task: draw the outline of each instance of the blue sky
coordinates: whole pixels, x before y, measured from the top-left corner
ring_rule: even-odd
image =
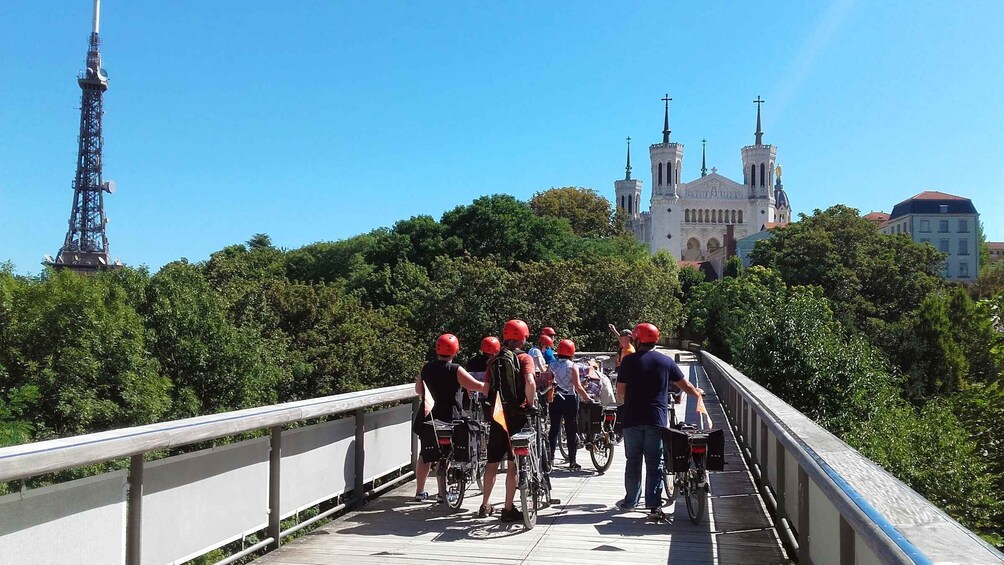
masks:
[[[201,260],[217,249],[265,231],[282,247],[339,239],[418,214],[434,216],[484,194],[503,192],[525,199],[549,186],[589,186],[612,198],[614,180],[623,177],[624,137],[632,136],[636,178],[643,178],[649,196],[647,146],[661,140],[663,94],[670,92],[672,138],[685,144],[684,181],[700,175],[700,139],[708,138],[708,165],[741,180],[740,148],[753,141],[756,96],[763,96],[764,141],[777,145],[786,188],[797,213],[842,203],[867,211],[883,210],[924,189],[940,190],[973,198],[991,239],[1004,239],[1004,3],[996,1],[796,2],[775,4],[740,2],[360,2],[235,0],[150,2],[103,0],[102,9],[103,60],[112,81],[105,99],[105,178],[117,181],[119,191],[106,199],[111,253],[127,263],[155,268],[180,257]],[[90,0],[4,0],[0,5],[5,80],[0,81],[0,260],[12,259],[21,272],[37,272],[43,254],[55,254],[64,238],[72,197],[80,98],[75,76],[83,67],[91,14]]]

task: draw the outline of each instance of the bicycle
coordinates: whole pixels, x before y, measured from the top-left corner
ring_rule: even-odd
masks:
[[[704,517],[710,489],[707,474],[708,470],[707,460],[711,435],[722,435],[721,429],[708,432],[698,431],[696,426],[688,424],[680,424],[677,429],[668,429],[664,443],[664,463],[672,470],[687,468],[675,472],[673,484],[677,487],[686,504],[689,518],[694,524],[698,524]]]
[[[476,422],[481,430],[482,438],[487,438],[490,430],[490,422],[486,412],[484,403],[488,400],[483,400],[481,394],[473,391],[470,396],[470,403],[469,408],[466,412],[470,420]],[[478,451],[473,473],[473,477],[478,489],[483,492],[483,483],[484,473],[487,466],[487,441],[481,441],[478,447]]]
[[[672,467],[670,460],[665,460],[663,470],[663,499],[666,506],[674,500],[676,482]],[[669,399],[668,422],[668,427],[672,429],[678,429],[680,424],[673,405],[681,403],[684,395],[680,392],[670,391]],[[664,451],[666,449],[664,441]]]
[[[532,409],[525,427],[519,432],[511,436],[512,447],[518,474],[517,487],[520,493],[520,500],[522,507],[523,522],[526,529],[531,529],[536,525],[538,511],[556,502],[551,500],[550,495],[551,490],[548,463],[543,454],[547,452],[547,438],[543,434],[540,410]]]
[[[478,454],[468,454],[465,461],[457,460],[458,450],[454,445],[454,435],[456,426],[469,426],[469,420],[455,420],[451,423],[435,420],[426,423],[434,427],[436,438],[440,453],[440,458],[437,463],[436,472],[437,481],[440,486],[440,491],[446,491],[446,504],[453,509],[459,509],[463,502],[467,487],[472,478],[476,478],[480,485],[481,481],[479,474],[483,475],[484,469],[480,455],[484,441],[478,441]],[[468,450],[470,446],[470,440],[468,440]]]
[[[592,462],[598,473],[605,473],[612,464],[616,440],[614,430],[617,418],[617,406],[601,406],[597,403],[581,403],[578,420],[581,429],[577,434],[578,444],[584,446],[589,453]],[[562,424],[559,432],[558,447],[563,458],[568,462],[567,434]],[[597,432],[589,434],[581,430],[585,428],[598,425]],[[599,418],[594,417],[598,412]]]

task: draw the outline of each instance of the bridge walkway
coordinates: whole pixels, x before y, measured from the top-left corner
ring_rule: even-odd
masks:
[[[726,426],[726,471],[710,474],[711,494],[707,517],[698,526],[691,523],[682,499],[665,508],[668,522],[649,521],[643,512],[623,512],[613,505],[625,495],[623,445],[617,447],[613,467],[601,476],[591,468],[587,452],[579,455],[584,470],[572,473],[560,462],[553,473],[553,496],[562,502],[541,512],[536,527],[526,532],[521,524],[502,523],[495,517],[479,519],[476,513],[481,497],[475,486],[469,489],[462,509],[453,512],[441,505],[411,502],[415,484],[409,483],[259,559],[256,563],[276,565],[344,563],[363,564],[480,563],[485,565],[587,563],[606,562],[622,564],[758,563],[787,563],[777,535],[738,448],[713,389],[704,372],[690,353],[683,353],[682,368],[694,384],[706,390],[706,405],[716,427]],[[686,403],[675,407],[680,418],[696,423],[696,406],[688,396]],[[493,492],[493,501],[500,508],[504,491],[501,479]]]

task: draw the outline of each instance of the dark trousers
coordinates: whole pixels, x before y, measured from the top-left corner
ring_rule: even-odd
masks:
[[[575,393],[566,395],[556,394],[550,406],[550,419],[549,444],[550,450],[549,457],[553,461],[560,432],[559,428],[561,419],[564,418],[565,429],[568,445],[569,463],[575,463],[578,443],[577,436],[578,431],[577,416],[579,401]]]

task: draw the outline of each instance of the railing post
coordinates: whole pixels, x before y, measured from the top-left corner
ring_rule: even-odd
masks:
[[[798,538],[799,547],[798,558],[800,564],[811,564],[810,545],[810,504],[809,479],[806,470],[799,465],[798,468],[798,507],[799,511]]]
[[[786,483],[785,472],[785,452],[784,447],[780,439],[775,438],[775,446],[776,483],[774,486],[775,498],[777,505],[777,521],[779,524],[782,519],[786,519],[788,515],[785,504],[786,494],[785,487]]]
[[[274,539],[268,546],[269,551],[277,549],[280,545],[281,521],[280,499],[281,479],[282,426],[272,426],[271,431],[269,465],[269,509],[267,535]]]
[[[365,496],[364,489],[365,450],[364,447],[365,422],[365,409],[357,409],[355,412],[355,444],[354,497],[357,505],[361,505],[364,501]]]
[[[855,555],[855,534],[853,528],[841,514],[839,521],[840,562],[841,565],[852,565],[856,562]]]
[[[761,469],[763,473],[768,474],[767,476],[769,479],[769,469],[770,465],[769,460],[769,438],[766,421],[762,419],[760,427],[760,443],[759,441],[760,455]],[[766,478],[763,480],[764,484],[768,484],[769,482]]]
[[[411,464],[414,470],[419,453],[419,442],[418,435],[412,432],[411,437]],[[417,418],[420,407],[420,401],[417,397],[412,400],[412,423]]]
[[[131,456],[128,480],[128,504],[126,528],[126,565],[139,565],[141,561],[142,517],[142,508],[144,473],[144,454],[140,454]]]

